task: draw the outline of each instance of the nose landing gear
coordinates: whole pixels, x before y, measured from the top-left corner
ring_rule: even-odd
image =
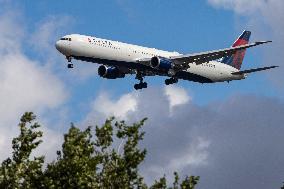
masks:
[[[72,57],[70,56],[66,56],[66,58],[68,62],[67,68],[73,68],[74,66],[72,63]]]
[[[74,67],[74,65],[70,63],[67,65],[67,69],[68,67],[69,69]]]

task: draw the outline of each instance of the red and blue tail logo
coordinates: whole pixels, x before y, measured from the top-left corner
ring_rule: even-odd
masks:
[[[222,63],[227,64],[235,68],[240,69],[246,52],[246,48],[245,50],[240,50],[238,51],[234,54],[233,55],[222,58],[221,61]],[[248,44],[250,36],[251,36],[251,32],[245,30],[240,36],[233,44],[232,47],[234,47]]]

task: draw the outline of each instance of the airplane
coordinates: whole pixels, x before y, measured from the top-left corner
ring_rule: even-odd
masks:
[[[267,43],[273,41],[260,41],[249,44],[249,39],[251,35],[250,31],[245,30],[236,40],[231,47],[217,50],[190,54],[181,54],[177,52],[171,52],[119,42],[100,38],[77,34],[66,35],[58,40],[55,45],[56,49],[65,56],[68,61],[68,68],[73,68],[72,59],[100,64],[98,68],[98,75],[103,78],[110,79],[124,78],[128,74],[136,74],[135,78],[140,82],[134,85],[135,90],[147,88],[147,83],[143,81],[146,76],[166,76],[165,83],[167,85],[177,83],[179,79],[202,83],[229,82],[235,80],[241,80],[246,78],[248,74],[269,69],[279,67],[273,66],[244,70],[240,70],[246,51],[249,48]]]

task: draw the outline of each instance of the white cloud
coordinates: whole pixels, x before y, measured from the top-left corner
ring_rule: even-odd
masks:
[[[39,53],[40,53],[47,58],[53,58],[55,53],[57,53],[56,49],[55,48],[55,44],[56,40],[58,40],[61,35],[66,35],[69,30],[69,29],[72,24],[72,19],[70,16],[62,15],[58,15],[56,16],[50,16],[40,22],[36,24],[37,29],[33,32],[31,33],[29,37],[29,41],[35,50]]]
[[[248,16],[251,21],[257,21],[257,24],[266,24],[272,28],[274,32],[280,32],[275,29],[279,29],[282,28],[283,30],[284,24],[283,22],[284,16],[283,12],[284,8],[284,1],[280,0],[253,0],[249,1],[243,0],[208,0],[209,3],[214,6],[232,10],[237,14],[240,15]]]
[[[106,116],[114,116],[120,119],[126,119],[129,112],[133,112],[137,110],[137,94],[133,93],[129,93],[121,96],[117,101],[113,100],[112,101],[107,93],[101,93],[94,102],[93,107],[96,111],[105,115]]]
[[[0,100],[0,152],[0,160],[9,156],[11,151],[11,142],[13,137],[17,136],[18,130],[17,124],[21,114],[27,111],[32,111],[43,116],[47,112],[56,108],[63,104],[68,97],[68,93],[62,81],[48,68],[36,61],[31,59],[23,53],[22,48],[27,46],[22,44],[27,35],[24,27],[18,19],[18,16],[13,13],[7,13],[3,14],[0,14],[0,60]],[[49,139],[57,139],[59,134],[46,127],[42,127]],[[45,145],[49,147],[49,149],[55,145]],[[48,141],[49,144],[54,143],[55,142]],[[52,153],[53,152],[46,152],[43,154]]]
[[[253,35],[255,35],[257,39],[272,40],[273,42],[271,45],[267,46],[263,53],[263,59],[262,64],[267,65],[277,65],[281,67],[276,69],[270,72],[266,72],[269,77],[278,88],[278,89],[283,90],[282,83],[283,79],[283,73],[284,69],[283,64],[284,55],[282,52],[284,48],[284,33],[282,32],[284,29],[284,13],[284,0],[253,0],[249,1],[243,0],[207,0],[211,5],[215,7],[222,8],[234,11],[236,15],[247,18],[247,22],[245,24],[244,21],[238,22],[238,27],[243,29],[244,27],[254,31]]]
[[[137,99],[138,97],[136,93],[128,93],[123,95],[117,99],[111,99],[110,95],[106,92],[102,92],[89,104],[91,104],[90,111],[82,122],[84,126],[85,125],[92,124],[96,120],[96,124],[100,124],[104,122],[106,118],[109,118],[110,116],[114,116],[119,119],[126,120],[127,120],[129,115],[131,112],[135,112],[137,109]]]
[[[222,7],[228,9],[232,9],[236,12],[242,14],[249,14],[254,12],[266,4],[266,1],[264,0],[253,0],[249,1],[245,0],[208,0],[208,2],[217,7]]]
[[[15,53],[19,51],[20,49],[20,45],[23,40],[24,32],[23,28],[18,25],[20,21],[17,15],[11,12],[6,12],[6,13],[2,15],[0,13],[0,42],[1,40],[0,47],[0,55],[3,55],[9,53]],[[17,38],[14,37],[17,36]]]
[[[45,155],[45,162],[52,162],[56,157],[56,151],[61,149],[61,145],[63,144],[63,137],[62,133],[60,133],[48,128],[44,123],[40,130],[43,132],[43,136],[42,139],[43,141],[39,146],[33,153],[32,155]],[[39,120],[40,122],[43,120]]]
[[[1,104],[0,113],[2,117],[2,121],[7,119],[8,121],[17,114],[24,112],[22,111],[35,110],[33,111],[41,110],[41,108],[53,108],[61,104],[67,97],[62,83],[53,75],[49,71],[44,69],[21,54],[8,54],[1,57],[0,68],[1,66],[0,75],[0,81],[1,89],[0,94]]]
[[[165,86],[165,94],[168,96],[170,108],[170,111],[172,111],[175,106],[177,106],[188,103],[191,99],[187,92],[184,88],[178,87],[175,85]]]
[[[208,150],[210,146],[210,141],[205,139],[201,137],[198,137],[194,140],[196,141],[192,141],[189,146],[188,149],[184,149],[184,150],[186,153],[171,160],[168,167],[170,171],[175,170],[180,170],[185,167],[188,166],[197,166],[204,165],[207,163],[208,155]]]
[[[134,91],[129,93],[123,94],[119,97],[113,100],[108,93],[103,92],[93,101],[90,112],[84,121],[84,125],[89,124],[93,125],[102,123],[105,119],[112,115],[116,116],[119,120],[123,119],[130,123],[146,117],[150,119],[145,128],[147,135],[143,143],[150,152],[142,171],[148,181],[158,177],[163,173],[170,175],[175,171],[180,171],[187,167],[199,167],[207,164],[209,155],[208,150],[211,142],[205,138],[198,135],[193,136],[188,132],[192,130],[189,125],[183,128],[171,125],[171,120],[177,119],[179,108],[187,107],[189,110],[193,105],[188,103],[191,99],[188,93],[184,88],[176,86],[167,86],[163,88],[150,88],[139,91]],[[176,145],[173,150],[173,146],[166,146],[169,144]],[[181,142],[187,140],[186,144],[178,142]],[[157,154],[157,151],[162,153],[166,154]],[[174,152],[171,154],[171,148]],[[160,158],[160,161],[155,161]],[[189,104],[186,106],[182,105]]]
[[[135,117],[135,115],[139,110],[139,106],[143,106],[145,99],[144,99],[148,94],[153,92],[152,88],[141,91],[135,91],[121,95],[121,96],[115,99],[111,99],[111,96],[106,92],[102,92],[95,98],[91,104],[91,110],[88,114],[84,122],[82,123],[89,123],[93,120],[97,120],[104,121],[104,119],[110,116],[114,116],[119,119],[128,120]],[[162,106],[166,106],[169,114],[171,114],[174,108],[184,104],[187,104],[191,99],[186,90],[183,88],[175,86],[168,86],[164,88],[162,93],[160,93],[161,97],[167,101]],[[157,91],[160,92],[160,90]]]
[[[208,159],[209,153],[208,151],[210,146],[210,141],[205,139],[201,137],[196,137],[193,142],[192,140],[187,147],[184,147],[183,152],[177,154],[173,153],[169,159],[169,163],[168,161],[165,165],[150,165],[144,172],[145,175],[154,175],[158,176],[162,173],[166,174],[167,176],[171,176],[173,173],[173,171],[181,172],[185,167],[197,167],[206,165],[208,163]],[[172,181],[172,177],[168,177],[169,180]]]
[[[140,169],[147,183],[151,183],[165,173],[170,183],[172,180],[172,175],[174,171],[178,171],[183,178],[186,175],[200,175],[202,180],[200,184],[201,188],[228,188],[230,187],[235,188],[239,187],[238,183],[242,183],[242,187],[248,186],[249,189],[256,185],[259,188],[272,188],[268,186],[277,186],[277,184],[270,184],[277,179],[281,183],[281,174],[284,170],[278,166],[283,164],[283,149],[280,144],[283,144],[283,127],[282,127],[284,107],[282,102],[276,99],[256,96],[241,96],[237,95],[229,98],[228,100],[217,102],[204,106],[200,106],[183,100],[170,111],[171,103],[176,100],[170,99],[166,88],[151,88],[137,92],[126,93],[115,99],[111,98],[108,94],[104,93],[100,94],[95,100],[88,118],[92,121],[104,121],[109,115],[109,113],[119,115],[130,124],[144,117],[150,118],[143,129],[146,133],[145,138],[140,146],[147,149],[148,154]],[[172,87],[184,92],[182,96],[190,98],[187,92],[181,87]],[[265,184],[259,182],[260,178],[264,180]],[[251,182],[246,182],[249,176]],[[180,92],[171,92],[171,94],[176,94]],[[108,109],[113,105],[115,109]],[[256,172],[260,174],[251,174]],[[223,181],[219,178],[225,178]],[[100,109],[103,105],[104,109]],[[242,175],[241,177],[235,175]]]
[[[67,71],[67,61],[65,57],[56,50],[55,45],[56,41],[63,36],[72,33],[70,29],[73,24],[74,19],[70,16],[64,15],[59,15],[55,16],[50,16],[40,22],[36,24],[37,30],[31,33],[29,37],[29,43],[38,54],[38,57],[43,61],[45,66],[59,74],[63,78],[66,80],[71,80],[71,82],[74,82],[74,76],[76,79],[76,81],[83,81],[93,76],[97,76],[97,70],[98,66],[90,63],[83,63],[79,61],[73,60],[75,68]]]

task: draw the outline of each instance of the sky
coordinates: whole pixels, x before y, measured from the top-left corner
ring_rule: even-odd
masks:
[[[47,161],[52,161],[63,140],[63,136],[72,122],[82,129],[89,125],[101,124],[107,118],[111,116],[126,120],[130,124],[145,117],[149,118],[145,126],[146,136],[141,146],[148,149],[147,158],[140,168],[147,183],[153,182],[153,178],[159,178],[165,173],[167,177],[172,177],[173,171],[179,171],[183,175],[200,175],[201,179],[198,188],[210,189],[243,188],[279,188],[284,180],[284,124],[284,89],[283,85],[284,75],[283,54],[284,44],[284,0],[209,0],[197,1],[189,0],[167,1],[110,0],[106,1],[76,0],[41,0],[0,0],[0,161],[11,154],[11,141],[18,133],[17,124],[21,114],[26,111],[34,111],[44,131],[44,142],[35,154],[45,155]],[[152,77],[146,78],[149,88],[134,92],[133,85],[137,82],[132,75],[123,79],[111,80],[100,78],[97,74],[98,65],[74,61],[74,70],[67,69],[67,63],[64,57],[56,51],[54,44],[61,36],[72,33],[84,34],[182,53],[191,53],[229,47],[244,29],[252,31],[251,41],[272,39],[273,43],[248,50],[241,69],[248,69],[262,66],[279,65],[277,69],[250,75],[246,80],[212,84],[201,84],[188,81],[179,81],[176,85],[164,86],[165,77]]]

